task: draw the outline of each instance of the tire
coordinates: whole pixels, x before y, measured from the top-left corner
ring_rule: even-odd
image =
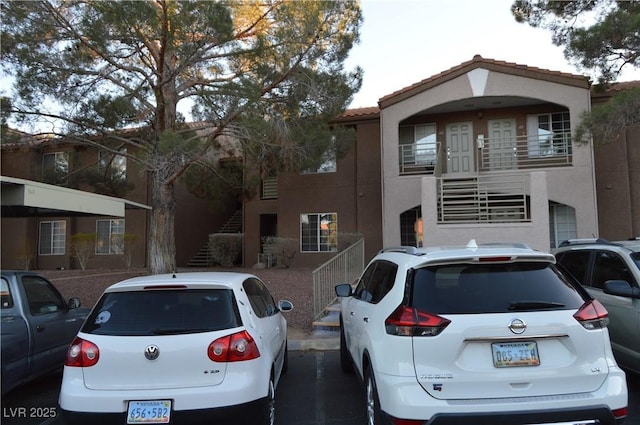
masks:
[[[381,409],[374,375],[371,366],[368,366],[365,376],[366,411],[367,425],[388,425],[389,422],[386,416]]]
[[[274,381],[272,376],[269,381],[269,388],[268,393],[257,413],[256,422],[254,422],[258,425],[274,425],[275,419],[275,392]]]
[[[344,373],[351,373],[354,371],[353,366],[353,362],[350,354],[346,345],[346,341],[343,327],[341,321],[340,332],[340,338],[339,342],[340,354],[340,362],[341,368]]]

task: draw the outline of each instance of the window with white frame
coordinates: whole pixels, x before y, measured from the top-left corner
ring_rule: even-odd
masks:
[[[46,221],[40,222],[39,245],[39,255],[65,255],[66,227],[66,221],[61,220],[59,221]]]
[[[565,112],[531,115],[527,117],[528,153],[530,157],[548,157],[571,154],[571,138],[570,115],[568,111]]]
[[[550,242],[551,249],[559,246],[560,243],[566,240],[577,238],[577,229],[575,209],[567,205],[556,203],[550,203],[549,208]]]
[[[401,126],[399,130],[400,158],[401,164],[408,165],[434,165],[436,160],[437,153],[436,124],[421,124],[423,125],[405,126]]]
[[[101,174],[105,174],[113,181],[126,181],[126,155],[127,151],[126,148],[120,150],[121,154],[117,154],[107,151],[98,151],[98,167]]]
[[[69,156],[67,152],[56,152],[52,153],[47,153],[43,154],[42,170],[43,180],[45,182],[55,184],[63,183],[67,181],[69,170]]]
[[[96,232],[97,236],[96,241],[96,254],[120,254],[124,253],[124,243],[125,223],[125,219],[111,219],[107,220],[97,220],[96,225]]]
[[[301,214],[301,252],[333,252],[337,251],[337,213],[316,213],[314,214]]]

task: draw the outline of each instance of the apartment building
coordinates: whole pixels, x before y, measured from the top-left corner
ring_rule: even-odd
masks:
[[[576,143],[572,138],[582,113],[605,101],[616,91],[639,86],[640,82],[615,84],[604,93],[594,91],[586,77],[474,56],[471,60],[381,98],[375,107],[348,110],[332,124],[354,127],[358,139],[342,158],[328,157],[318,168],[298,173],[286,173],[263,180],[258,194],[242,201],[243,262],[248,268],[264,259],[265,237],[276,236],[297,241],[299,248],[293,260],[293,266],[317,267],[337,253],[341,234],[359,234],[364,238],[367,259],[383,246],[464,244],[473,237],[479,242],[522,241],[537,249],[548,250],[567,238],[598,236],[611,239],[624,239],[640,235],[640,125],[630,129],[615,142],[598,148]],[[31,140],[23,143],[2,144],[2,267],[21,267],[20,252],[36,252],[32,268],[78,267],[68,250],[70,235],[79,232],[97,233],[99,242],[89,268],[119,268],[123,263],[122,234],[134,234],[132,266],[145,266],[149,191],[145,175],[117,157],[82,146]],[[121,196],[67,199],[94,205],[109,201],[118,204],[119,212],[84,211],[81,205],[35,208],[12,203],[10,193],[30,190],[26,184],[6,181],[11,178],[59,184],[49,170],[68,172],[69,164],[105,164],[125,172],[130,188]],[[239,207],[234,199],[224,200],[215,209],[179,185],[176,217],[177,265],[184,268],[208,239]],[[89,187],[80,187],[85,195],[94,195]]]

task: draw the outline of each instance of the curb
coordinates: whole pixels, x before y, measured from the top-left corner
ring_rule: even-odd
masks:
[[[325,337],[323,338],[295,339],[288,339],[288,347],[289,351],[306,351],[315,350],[319,351],[332,350],[339,350],[339,337]]]

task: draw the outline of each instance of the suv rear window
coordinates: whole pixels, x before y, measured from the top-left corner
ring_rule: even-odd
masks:
[[[414,270],[411,288],[411,305],[421,310],[428,311],[438,314],[463,314],[496,313],[558,309],[578,309],[584,302],[583,296],[576,287],[552,265],[545,263],[511,263],[507,264],[468,264],[433,266]]]
[[[154,290],[106,293],[98,302],[82,328],[82,332],[101,335],[137,336],[166,335],[207,332],[234,328],[242,325],[232,289],[182,290]]]

